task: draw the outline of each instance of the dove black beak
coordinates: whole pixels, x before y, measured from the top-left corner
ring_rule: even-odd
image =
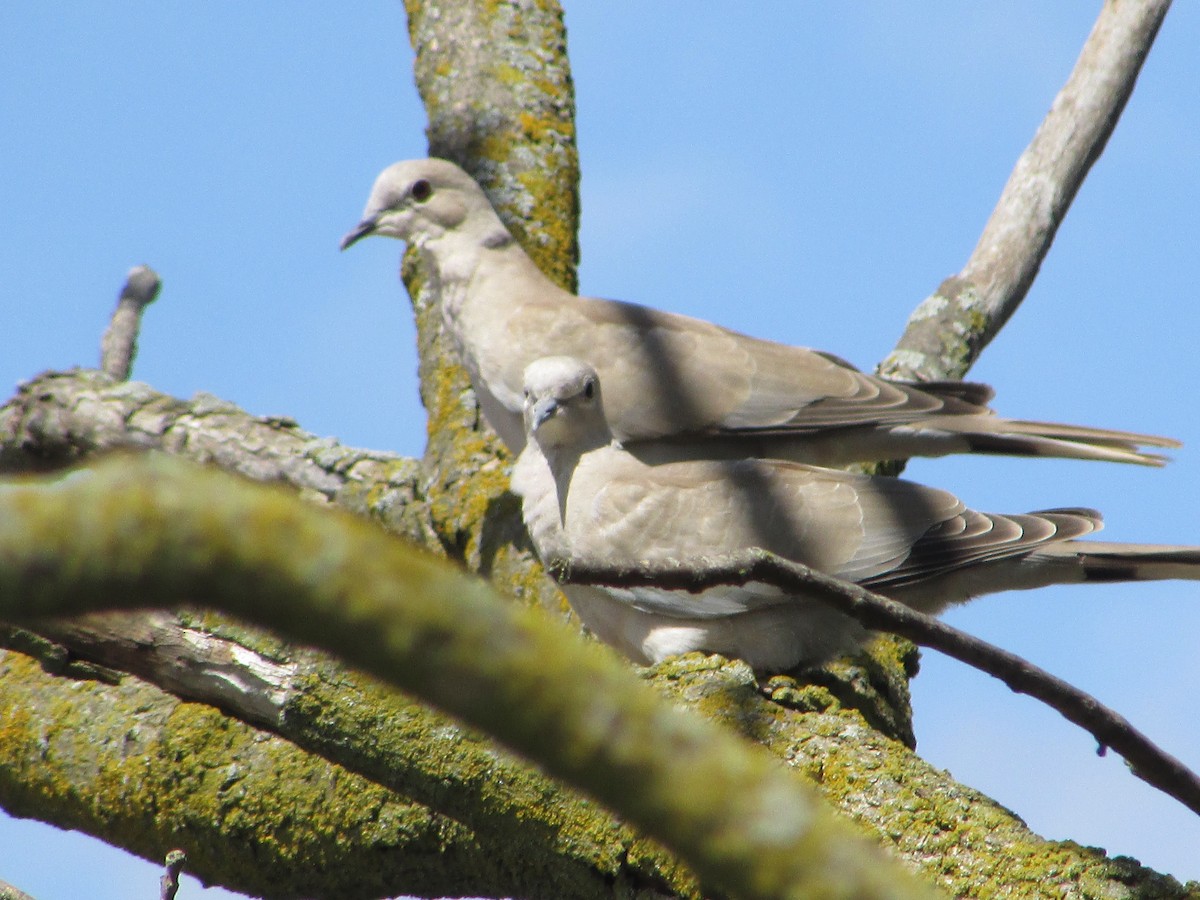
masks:
[[[369,236],[374,232],[377,226],[377,217],[373,217],[363,220],[342,238],[339,248],[343,251],[347,249],[362,238]]]
[[[533,408],[532,414],[533,428],[538,428],[557,414],[560,408],[559,402],[552,398],[547,398],[536,403]]]

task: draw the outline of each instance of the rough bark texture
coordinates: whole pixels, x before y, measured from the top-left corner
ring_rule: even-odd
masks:
[[[456,0],[408,1],[410,39],[416,52],[416,82],[427,111],[430,155],[454,160],[477,179],[514,235],[549,276],[571,289],[576,283],[579,175],[574,122],[574,95],[566,54],[566,35],[560,6],[548,0],[516,3],[460,2]],[[506,455],[494,434],[483,425],[473,392],[442,329],[441,311],[414,254],[405,259],[404,277],[413,301],[417,327],[422,398],[429,415],[426,486],[435,528],[450,553],[505,585],[516,595],[565,612],[559,593],[546,591],[519,520],[519,506],[507,490]]]
[[[467,826],[408,801],[385,788],[227,716],[207,704],[187,703],[130,677],[115,686],[45,674],[29,656],[0,651],[0,734],[4,757],[0,772],[0,799],[7,811],[95,834],[150,859],[160,859],[168,847],[187,847],[189,871],[204,880],[260,896],[391,896],[400,884],[417,893],[450,895],[472,891],[488,868],[495,883],[515,881],[497,848],[484,846]]]
[[[620,824],[599,807],[574,794],[469,729],[316,652],[287,645],[213,619],[153,612],[101,615],[39,627],[39,633],[55,642],[39,642],[34,634],[11,628],[0,637],[0,643],[37,657],[48,673],[96,681],[128,672],[175,695],[217,707],[236,718],[285,738],[298,748],[327,759],[470,829],[479,851],[511,868],[501,876],[494,863],[475,859],[463,849],[455,858],[457,887],[436,888],[443,893],[485,891],[503,883],[509,893],[531,897],[593,896],[610,890],[613,896],[638,896],[676,888],[685,893],[691,878],[660,848]],[[343,892],[369,896],[374,884],[343,876]],[[417,891],[411,879],[384,879],[389,893]],[[215,878],[204,860],[190,859],[189,871]],[[105,670],[80,669],[80,658],[105,665]]]
[[[325,659],[213,616],[132,620],[124,637],[84,623],[52,632],[58,643],[41,645],[10,631],[25,652],[0,656],[0,801],[8,810],[88,831],[156,860],[171,846],[186,846],[189,872],[243,890],[279,896],[290,883],[308,895],[376,896],[403,892],[546,896],[637,896],[645,890],[688,896],[694,883],[655,847],[476,736]],[[405,266],[418,326],[430,442],[422,462],[350,449],[316,439],[288,421],[256,419],[211,396],[180,401],[91,371],[41,375],[0,411],[0,472],[54,468],[114,447],[158,448],[297,489],[309,499],[346,506],[488,575],[502,591],[565,615],[565,605],[533,560],[507,485],[505,456],[481,420],[467,381],[442,337],[439,311],[412,259]],[[738,663],[688,657],[650,670],[645,678],[695,711],[735,727],[813,779],[829,800],[956,896],[1107,897],[1200,896],[1127,860],[1033,836],[1013,814],[928,766],[912,753],[903,675],[913,658],[886,641],[871,661],[833,666],[804,682],[784,675],[761,685]],[[431,153],[453,159],[478,178],[525,247],[552,277],[573,288],[578,207],[572,96],[560,10],[551,3],[409,2],[410,34],[417,51],[417,82],[429,111]],[[956,338],[968,350],[934,351],[909,374],[948,376],[967,366],[985,343]],[[183,703],[134,678],[77,663],[84,655],[206,702]],[[1150,17],[1132,46],[1143,56],[1162,16]],[[975,306],[967,303],[967,326],[986,331]],[[1012,278],[1023,294],[1036,262]],[[937,320],[956,336],[960,314]],[[149,662],[138,633],[158,643]],[[1137,5],[1109,2],[1105,17]],[[337,877],[336,887],[320,882],[318,869]],[[1065,209],[1074,188],[1050,207]],[[35,652],[56,675],[30,662]],[[1054,233],[1042,228],[1042,253]]]

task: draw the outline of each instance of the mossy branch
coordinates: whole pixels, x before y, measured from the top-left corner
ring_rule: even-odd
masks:
[[[695,881],[673,858],[596,806],[472,732],[395,691],[316,652],[289,645],[255,646],[249,629],[214,628],[213,618],[146,610],[138,613],[110,613],[39,623],[37,630],[57,643],[41,650],[24,634],[0,628],[0,643],[36,656],[48,670],[88,677],[83,659],[132,674],[178,696],[218,707],[227,714],[279,735],[299,747],[470,828],[476,849],[456,848],[458,878],[452,888],[436,865],[424,876],[404,882],[381,881],[389,894],[413,892],[418,884],[439,885],[440,893],[501,894],[533,898],[587,897],[603,892],[606,884],[650,885],[662,896],[695,896]],[[522,861],[520,866],[497,869],[487,857]],[[198,873],[214,879],[209,860],[201,860]],[[0,745],[0,768],[13,764]],[[294,784],[287,790],[303,794],[306,784]],[[121,700],[115,695],[110,704],[116,716]],[[39,803],[36,786],[31,786],[33,806]]]
[[[290,418],[253,416],[229,402],[203,392],[186,401],[160,392],[145,383],[121,381],[93,368],[63,372],[45,372],[19,385],[16,394],[0,407],[0,473],[55,470],[103,452],[118,450],[161,450],[196,462],[209,463],[254,480],[288,485],[314,501],[334,503],[375,518],[391,530],[432,549],[440,546],[425,506],[418,501],[424,491],[420,463],[393,453],[350,448],[306,431]]]
[[[18,621],[111,608],[167,606],[188,595],[328,650],[487,731],[612,807],[680,854],[704,880],[746,898],[795,896],[807,892],[826,897],[891,897],[928,895],[766,755],[747,748],[726,732],[677,711],[638,683],[625,667],[532,611],[499,602],[485,585],[349,516],[319,513],[285,492],[232,481],[228,476],[162,457],[112,460],[54,482],[10,487],[0,492],[0,616]]]
[[[0,651],[0,802],[10,814],[48,820],[63,828],[79,829],[152,860],[161,860],[165,849],[186,846],[190,874],[253,896],[374,898],[406,893],[436,896],[463,894],[515,882],[504,863],[506,849],[449,817],[441,815],[296,747],[291,742],[256,730],[207,705],[186,702],[130,677],[116,685],[49,674],[23,654]]]

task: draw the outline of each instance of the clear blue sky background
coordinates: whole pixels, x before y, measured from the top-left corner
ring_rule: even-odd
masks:
[[[127,269],[145,261],[163,275],[163,295],[147,314],[135,376],[177,397],[207,390],[259,414],[289,414],[310,430],[355,445],[419,454],[424,438],[409,308],[396,274],[400,244],[375,239],[339,255],[336,241],[357,220],[375,173],[394,159],[425,155],[424,116],[415,96],[402,4],[386,0],[337,5],[298,0],[288,4],[10,3],[0,6],[1,304],[0,378],[6,395],[18,381],[44,369],[96,364],[100,337]],[[890,350],[913,306],[965,262],[1007,176],[1070,70],[1100,4],[799,4],[566,2],[583,171],[582,289],[701,316],[765,337],[832,350],[869,369]],[[1012,512],[1069,504],[1105,510],[1108,539],[1199,543],[1200,423],[1196,414],[1200,208],[1200,6],[1181,2],[1170,14],[1114,139],[1088,179],[1027,302],[971,374],[998,388],[997,409],[1009,415],[1168,433],[1187,443],[1164,471],[1086,463],[960,459],[914,463],[908,476],[953,490],[978,509]],[[1131,776],[1117,757],[1097,758],[1092,739],[1038,704],[967,668],[929,653],[914,684],[919,751],[1016,811],[1038,832],[1131,855],[1182,878],[1200,878],[1200,820]],[[1200,670],[1192,637],[1200,630],[1200,585],[1186,584],[1068,588],[989,598],[951,614],[950,621],[1031,659],[1101,698],[1194,768],[1200,767],[1200,730],[1191,709]],[[41,898],[154,896],[159,868],[31,822],[0,819],[0,876]],[[182,899],[220,896],[189,882]]]

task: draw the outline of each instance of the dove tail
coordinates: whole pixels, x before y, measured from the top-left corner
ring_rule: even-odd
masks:
[[[1142,447],[1172,448],[1180,446],[1178,441],[1161,436],[1050,423],[972,416],[954,424],[972,452],[1011,455],[1067,458],[1127,463],[1159,467],[1169,459],[1165,455],[1145,451]]]
[[[1122,582],[1181,579],[1186,580],[1200,580],[1200,547],[1189,546],[1153,545],[1070,541],[1042,552],[1053,555],[1062,552],[1074,554],[1081,568],[1087,582]]]

